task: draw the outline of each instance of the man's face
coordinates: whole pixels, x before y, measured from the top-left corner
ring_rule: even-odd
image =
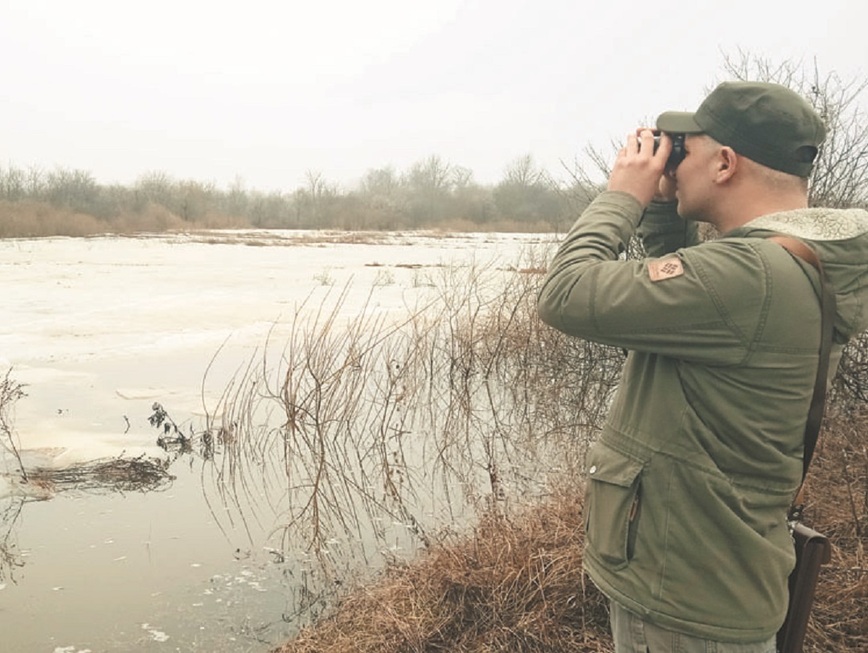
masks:
[[[711,182],[711,173],[716,152],[716,143],[708,137],[702,134],[691,134],[686,136],[684,145],[685,157],[675,170],[677,209],[678,213],[682,218],[698,221],[708,221],[711,215],[710,208],[714,186]]]

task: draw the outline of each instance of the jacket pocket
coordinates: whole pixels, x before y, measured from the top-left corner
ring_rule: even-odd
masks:
[[[598,442],[589,454],[587,494],[585,504],[585,524],[586,538],[592,554],[616,568],[623,568],[632,559],[640,510],[641,482],[642,463],[609,448]]]

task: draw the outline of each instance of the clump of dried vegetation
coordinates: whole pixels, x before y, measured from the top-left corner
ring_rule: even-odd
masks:
[[[284,346],[276,353],[272,347],[233,378],[217,405],[209,408],[206,432],[220,448],[202,477],[218,523],[247,527],[279,517],[281,546],[311,552],[331,577],[338,573],[343,587],[352,587],[334,552],[358,545],[365,548],[354,560],[383,567],[380,582],[360,584],[335,607],[329,594],[314,607],[318,615],[325,605],[332,617],[318,620],[286,649],[307,651],[472,650],[474,640],[492,650],[513,649],[512,638],[542,647],[560,642],[605,648],[600,598],[581,575],[580,493],[575,488],[591,436],[600,427],[624,360],[623,351],[570,338],[542,325],[536,316],[536,290],[545,264],[530,250],[527,259],[505,267],[438,268],[420,304],[398,314],[381,313],[372,302],[355,311],[341,292],[312,312],[301,306]],[[419,560],[412,555],[414,545],[425,550]],[[306,601],[317,592],[304,588]]]
[[[26,396],[24,385],[14,380],[10,368],[0,382],[0,463],[5,463],[1,471],[21,487],[20,495],[47,498],[59,492],[71,490],[89,492],[103,492],[150,491],[165,488],[174,478],[169,474],[167,461],[158,460],[141,455],[137,457],[120,457],[78,462],[61,467],[50,467],[25,464],[22,458],[19,441],[13,427],[12,411],[16,402]],[[28,487],[39,491],[25,492]],[[7,464],[12,460],[12,468]]]
[[[167,488],[174,478],[168,471],[166,462],[141,455],[133,458],[122,456],[75,463],[58,468],[44,467],[34,467],[26,470],[27,482],[43,489],[50,495],[65,491],[96,493],[107,492],[155,491]]]
[[[609,651],[611,646],[606,627],[607,613],[603,597],[581,574],[581,493],[574,489],[559,494],[538,505],[512,516],[489,511],[469,535],[437,545],[415,562],[390,566],[378,582],[355,590],[342,599],[330,616],[317,622],[277,650],[286,653],[343,652],[386,652]]]

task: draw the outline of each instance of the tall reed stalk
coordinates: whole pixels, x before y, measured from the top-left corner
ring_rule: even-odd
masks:
[[[544,493],[557,478],[578,475],[592,433],[599,427],[620,372],[622,352],[564,336],[542,325],[536,316],[536,290],[544,266],[531,251],[518,266],[442,268],[432,281],[435,291],[425,301],[399,314],[380,311],[370,297],[360,311],[347,310],[351,286],[335,292],[319,306],[303,305],[294,314],[287,339],[278,347],[273,340],[230,382],[217,404],[208,408],[208,431],[225,450],[215,458],[208,480],[225,524],[250,530],[279,518],[282,547],[301,546],[327,559],[337,543],[360,543],[365,551],[409,538],[426,547],[451,529],[463,527],[483,510],[507,511],[526,498]]]

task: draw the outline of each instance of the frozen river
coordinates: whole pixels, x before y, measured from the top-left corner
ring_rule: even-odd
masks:
[[[165,460],[167,453],[155,445],[159,432],[147,421],[157,401],[184,427],[197,424],[239,368],[269,340],[279,343],[298,310],[313,311],[348,288],[339,310],[349,318],[362,309],[395,317],[435,296],[442,269],[487,264],[508,274],[529,247],[552,239],[530,235],[353,234],[258,231],[128,237],[21,239],[0,241],[3,299],[0,305],[0,371],[26,387],[10,416],[24,465],[58,469],[80,462],[141,455]],[[20,484],[8,449],[2,456],[6,473],[0,477],[0,651],[74,653],[105,651],[264,651],[293,630],[293,609],[315,569],[300,558],[289,574],[267,542],[273,523],[233,528],[216,522],[195,462],[181,457],[169,468],[174,480],[152,491],[78,490],[70,486]]]

